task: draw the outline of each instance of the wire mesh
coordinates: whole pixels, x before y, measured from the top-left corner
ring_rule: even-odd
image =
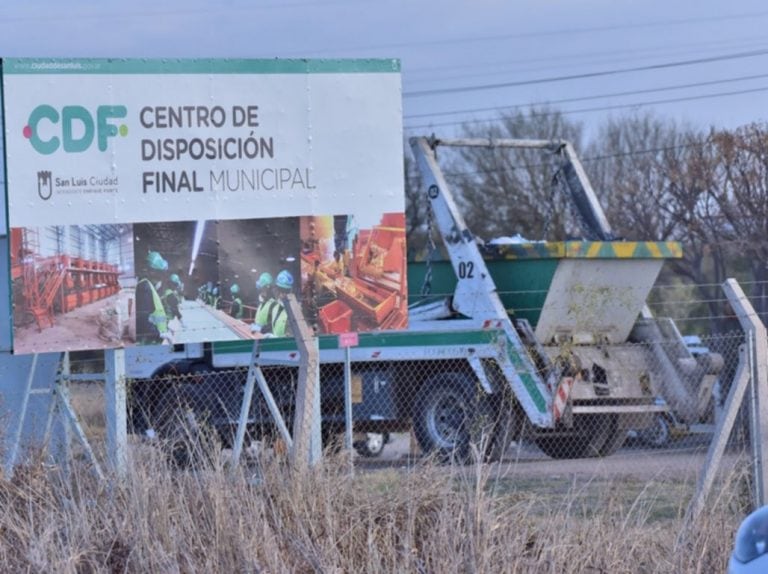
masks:
[[[492,354],[474,365],[465,357],[449,357],[430,360],[368,361],[351,363],[350,388],[357,464],[370,464],[375,460],[392,463],[422,459],[438,462],[557,460],[604,458],[619,451],[621,456],[663,457],[676,450],[694,448],[700,454],[704,452],[743,355],[744,333],[736,331],[717,335],[627,343],[578,345],[571,342],[530,349],[542,381],[550,369],[573,381],[563,414],[553,428],[541,428],[531,423],[524,404]],[[174,440],[183,425],[206,430],[224,450],[232,448],[243,402],[248,368],[214,369],[203,358],[164,364],[153,378],[128,381],[128,421],[135,440]],[[322,438],[324,447],[340,449],[345,428],[345,381],[343,363],[322,363],[320,371]],[[285,450],[264,396],[256,386],[246,421],[246,446]],[[264,378],[288,429],[292,429],[299,372],[296,366],[263,366]],[[99,356],[73,355],[71,368],[75,378],[83,373],[97,373],[104,367]],[[73,388],[74,397],[100,395],[102,382],[78,382]],[[745,447],[749,431],[746,416],[742,416],[731,444]],[[98,426],[104,415],[88,414],[89,426]],[[546,408],[551,409],[559,390],[553,387]]]

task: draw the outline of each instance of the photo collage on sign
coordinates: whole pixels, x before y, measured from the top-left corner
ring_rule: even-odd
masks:
[[[291,292],[299,300],[306,319],[318,334],[405,328],[407,324],[407,300],[404,214],[392,212],[365,224],[353,215],[287,217],[283,218],[162,222],[109,225],[62,226],[14,228],[11,235],[14,311],[14,351],[21,353],[43,352],[59,348],[98,349],[135,345],[168,344],[291,336],[284,298]]]

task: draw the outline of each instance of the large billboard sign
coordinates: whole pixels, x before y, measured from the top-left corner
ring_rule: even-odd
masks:
[[[289,292],[299,297],[307,320],[321,333],[405,328],[407,319],[400,66],[397,60],[64,60],[4,59],[3,64],[3,110],[13,298],[13,348],[20,353],[288,336],[283,299]]]

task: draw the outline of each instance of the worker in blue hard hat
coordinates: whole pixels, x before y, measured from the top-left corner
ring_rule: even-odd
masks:
[[[240,290],[239,285],[235,283],[230,286],[230,292],[233,298],[232,302],[230,306],[230,316],[231,316],[237,319],[242,319],[244,312],[243,304],[239,294],[240,294]]]
[[[220,309],[221,299],[219,285],[218,283],[210,290],[209,301],[209,305],[215,309]]]
[[[263,272],[261,274],[256,282],[256,288],[260,291],[269,287],[273,284],[273,279],[272,275],[268,272]]]
[[[170,274],[170,281],[173,286],[173,289],[178,293],[179,300],[183,300],[184,290],[184,284],[181,280],[180,276],[176,273]]]
[[[285,307],[284,298],[293,291],[294,280],[292,274],[287,270],[282,270],[277,276],[275,280],[278,295],[277,299],[278,303],[271,311],[270,315],[271,325],[271,334],[275,337],[284,337],[289,335],[288,320],[288,314]]]
[[[277,304],[277,300],[274,294],[273,281],[272,275],[268,272],[262,272],[256,282],[256,286],[258,293],[258,304],[257,309],[251,329],[252,332],[259,333],[266,336],[271,332],[271,324],[270,317],[272,308]]]
[[[136,334],[137,342],[141,344],[148,344],[166,342],[171,342],[172,334],[168,326],[168,317],[161,297],[158,292],[158,286],[162,286],[162,274],[168,270],[168,263],[158,251],[149,251],[146,258],[146,276],[141,278],[136,284]]]
[[[208,305],[214,308],[218,308],[220,301],[220,295],[219,284],[208,280],[206,287],[204,302]]]
[[[204,303],[207,303],[209,290],[213,287],[211,282],[206,282],[201,285],[198,289],[198,299]]]

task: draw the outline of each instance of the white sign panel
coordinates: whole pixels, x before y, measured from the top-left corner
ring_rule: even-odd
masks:
[[[282,296],[293,291],[302,301],[307,318],[324,333],[405,327],[406,315],[402,126],[399,62],[391,60],[308,61],[304,60],[48,60],[8,59],[3,61],[3,100],[12,275],[14,282],[14,352],[32,352],[276,336],[286,336]]]

